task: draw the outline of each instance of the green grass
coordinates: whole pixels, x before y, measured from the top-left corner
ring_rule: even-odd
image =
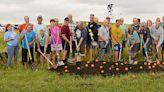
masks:
[[[45,69],[40,69],[36,72],[30,70],[32,69],[24,70],[21,64],[21,56],[19,52],[19,60],[17,67],[13,65],[12,65],[11,69],[6,69],[4,65],[0,64],[0,92],[164,92],[163,83],[164,85],[164,73],[162,72],[157,73],[154,75],[150,75],[150,73],[146,73],[132,74],[132,73],[124,75],[118,76],[111,76],[107,77],[97,76],[92,76],[85,78],[83,78],[77,75],[70,75],[68,74],[60,75],[57,73],[49,71]],[[0,40],[1,44],[0,47],[0,51],[5,51],[4,46],[5,48],[5,44],[3,41],[3,33],[0,33]],[[137,77],[132,77],[135,75]]]

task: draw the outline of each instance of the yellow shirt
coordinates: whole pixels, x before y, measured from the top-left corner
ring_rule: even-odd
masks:
[[[120,27],[116,27],[115,23],[112,27],[111,33],[112,41],[114,45],[118,44],[122,41],[122,37],[123,35],[122,31]],[[113,38],[116,37],[118,39]]]

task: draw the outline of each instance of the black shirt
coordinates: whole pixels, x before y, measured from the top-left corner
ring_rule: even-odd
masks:
[[[99,26],[94,22],[90,23],[92,22],[89,22],[87,27],[88,31],[90,28],[94,35],[93,37],[94,41],[98,42],[98,30]],[[87,44],[90,44],[92,40],[91,41],[91,37],[89,35],[89,31],[88,34]]]

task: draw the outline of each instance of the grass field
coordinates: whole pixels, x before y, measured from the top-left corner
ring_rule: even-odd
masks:
[[[124,75],[118,76],[103,77],[101,76],[92,76],[85,78],[79,77],[81,76],[70,75],[68,74],[60,75],[57,73],[49,71],[45,69],[38,69],[38,71],[32,71],[31,69],[25,70],[23,68],[21,64],[21,56],[19,52],[18,66],[14,66],[13,64],[11,69],[6,69],[4,65],[0,64],[0,92],[164,92],[164,87],[163,89],[164,81],[164,74],[163,72],[155,73],[156,74],[146,73],[132,74],[132,73]],[[3,33],[0,33],[0,51],[5,51],[5,44],[3,41]]]

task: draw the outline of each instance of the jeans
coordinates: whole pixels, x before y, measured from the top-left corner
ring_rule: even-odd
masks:
[[[100,41],[99,45],[100,43],[100,51],[99,56],[102,60],[102,58],[105,53],[105,49],[107,52],[107,54],[109,58],[110,50],[110,40],[106,46],[105,47],[105,42],[104,41]]]
[[[14,56],[14,63],[17,64],[18,52],[18,46],[11,46],[7,45],[7,56],[8,54],[7,66],[8,68],[11,64],[11,61]]]

